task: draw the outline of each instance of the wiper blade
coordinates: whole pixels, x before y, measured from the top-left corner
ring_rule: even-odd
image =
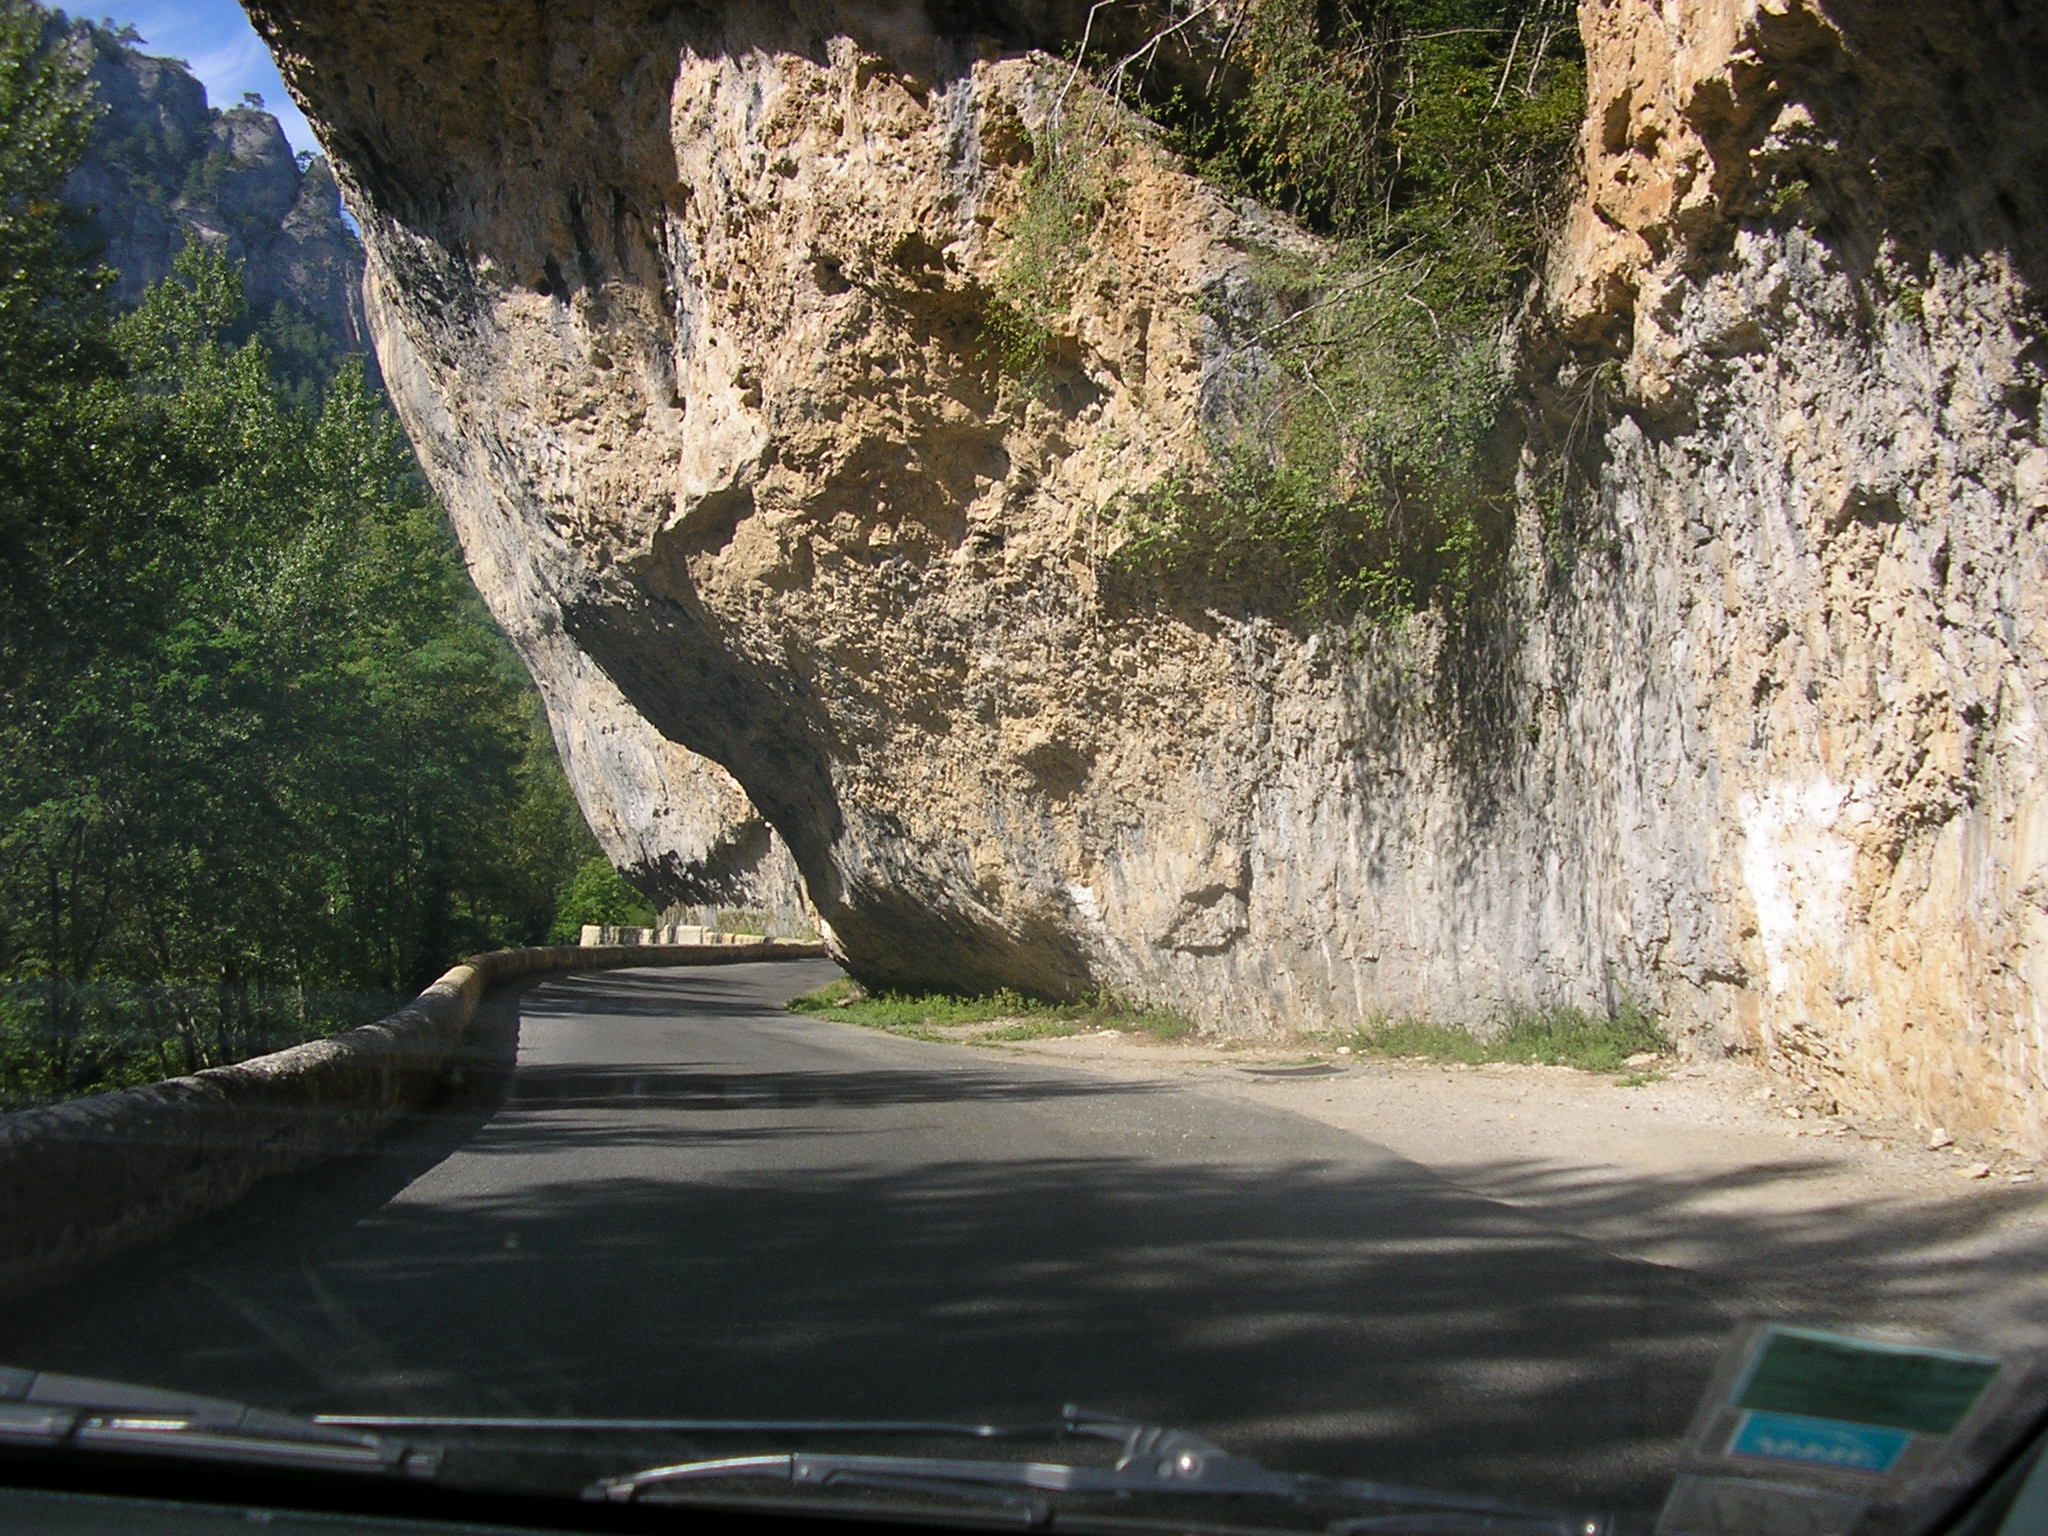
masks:
[[[1360,1536],[1372,1531],[1453,1529],[1581,1536],[1600,1536],[1602,1522],[1387,1483],[1275,1471],[1191,1432],[1068,1407],[1059,1427],[1063,1435],[1118,1440],[1123,1450],[1113,1466],[912,1456],[793,1452],[705,1459],[654,1467],[598,1481],[585,1491],[588,1498],[630,1503],[651,1492],[682,1490],[693,1484],[733,1480],[774,1481],[800,1487],[940,1491],[1011,1490],[1027,1495],[1252,1497],[1306,1504],[1366,1505],[1400,1513],[1335,1520],[1326,1528],[1335,1536]]]
[[[776,1436],[782,1435],[975,1439],[993,1441],[1061,1439],[1076,1431],[1066,1422],[996,1424],[935,1420],[743,1419],[668,1417],[578,1417],[437,1415],[319,1414],[310,1419],[316,1425],[376,1431],[467,1431],[521,1433],[565,1433]]]
[[[0,1366],[0,1446],[78,1449],[222,1461],[291,1469],[430,1476],[438,1469],[439,1454],[396,1441],[226,1400],[181,1394],[125,1383]]]

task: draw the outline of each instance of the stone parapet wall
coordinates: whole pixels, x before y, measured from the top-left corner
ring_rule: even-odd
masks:
[[[400,1117],[427,1104],[440,1092],[481,999],[493,986],[547,972],[818,957],[822,945],[777,943],[742,946],[646,945],[527,948],[478,955],[450,969],[406,1007],[372,1024],[266,1056],[147,1086],[0,1117],[0,1299],[40,1289],[234,1204],[264,1179],[363,1149]]]
[[[581,931],[580,944],[585,947],[624,946],[711,946],[758,945],[770,941],[764,934],[723,933],[707,926],[695,924],[669,924],[653,927],[638,927],[585,924]]]

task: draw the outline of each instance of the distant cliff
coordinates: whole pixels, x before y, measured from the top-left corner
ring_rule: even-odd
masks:
[[[371,354],[361,295],[364,250],[344,220],[334,179],[323,157],[296,158],[274,116],[254,106],[210,108],[204,87],[179,60],[147,56],[105,28],[52,13],[49,39],[80,54],[102,112],[89,149],[66,190],[104,245],[101,259],[118,273],[116,300],[129,306],[169,271],[174,256],[194,237],[242,261],[249,306],[289,371],[323,377],[339,356]]]

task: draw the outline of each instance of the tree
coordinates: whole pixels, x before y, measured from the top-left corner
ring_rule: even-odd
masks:
[[[56,194],[83,147],[93,112],[79,64],[20,0],[0,0],[0,631],[0,1104],[35,1101],[213,1065],[379,1015],[463,952],[543,937],[590,841],[554,763],[531,689],[467,582],[458,550],[388,410],[364,387],[360,365],[294,355],[288,381],[261,327],[247,314],[238,267],[218,251],[190,246],[134,312],[116,318]]]
[[[0,558],[10,575],[0,608],[0,658],[18,641],[23,613],[38,609],[37,586],[22,587],[23,578],[39,584],[45,561],[36,546],[53,517],[58,528],[75,527],[79,515],[68,494],[85,467],[74,432],[77,390],[105,366],[102,296],[110,274],[80,262],[81,227],[60,199],[63,186],[85,150],[95,115],[81,64],[65,49],[44,47],[42,13],[15,0],[0,0],[0,364]]]
[[[389,413],[347,365],[306,405],[274,375],[267,347],[249,334],[238,270],[223,254],[194,244],[136,311],[107,326],[109,371],[77,395],[74,418],[97,448],[93,529],[48,525],[50,610],[23,624],[0,773],[0,909],[9,915],[7,969],[20,981],[0,1008],[0,1090],[38,1096],[227,1061],[381,1012],[465,952],[541,937],[553,916],[553,898],[588,845],[551,760],[537,758],[535,700],[466,580],[457,550]]]
[[[650,904],[629,885],[605,857],[586,858],[564,890],[557,907],[552,937],[556,943],[574,943],[580,938],[582,927],[589,924],[612,926],[650,926],[655,915]]]
[[[0,963],[36,995],[36,1049],[59,1059],[66,1057],[80,1003],[69,981],[91,966],[110,933],[110,912],[94,873],[103,862],[108,814],[103,783],[76,751],[104,735],[100,693],[78,664],[81,617],[76,603],[92,595],[78,563],[121,542],[115,520],[106,519],[93,464],[111,422],[93,381],[111,360],[104,329],[105,274],[80,262],[78,227],[60,200],[61,187],[85,149],[94,115],[81,64],[66,49],[45,47],[43,14],[17,0],[0,0],[0,568],[8,573],[0,588],[0,804],[18,812],[0,823]]]

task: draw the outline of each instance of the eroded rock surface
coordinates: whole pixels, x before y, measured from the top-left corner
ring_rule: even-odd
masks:
[[[1510,1004],[1646,1002],[1702,1039],[1751,1049],[1857,1106],[1898,1108],[2035,1151],[2048,1144],[2048,809],[2039,793],[2048,481],[2041,402],[2039,18],[1989,1],[1936,15],[1803,0],[1588,0],[1587,186],[1518,347],[1530,433],[1523,586],[1497,624],[1354,641],[1184,593],[1131,593],[1101,579],[1117,499],[1170,471],[1258,363],[1255,249],[1300,240],[1127,134],[1037,392],[1006,382],[987,329],[1038,130],[1089,92],[1041,50],[1075,34],[1086,7],[573,4],[536,8],[264,0],[251,6],[334,157],[370,248],[370,319],[394,398],[456,520],[482,588],[540,678],[572,776],[615,856],[690,881],[737,807],[708,758],[779,833],[847,963],[879,983],[1121,990],[1248,1034],[1407,1008],[1471,1018]],[[1579,466],[1571,560],[1538,536],[1538,491],[1559,462]]]

